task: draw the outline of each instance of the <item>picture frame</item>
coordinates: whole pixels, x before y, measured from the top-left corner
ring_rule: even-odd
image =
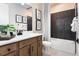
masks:
[[[42,29],[42,25],[41,18],[41,11],[36,9],[35,13],[36,17],[36,30],[39,31]]]
[[[16,23],[22,23],[22,16],[20,15],[16,15]]]
[[[41,21],[39,20],[37,20],[36,25],[36,30],[41,30],[42,25],[41,27]]]
[[[37,19],[41,19],[41,11],[37,9],[36,10],[36,15]]]
[[[27,24],[27,17],[25,16],[21,17],[24,18],[22,20],[24,24]]]

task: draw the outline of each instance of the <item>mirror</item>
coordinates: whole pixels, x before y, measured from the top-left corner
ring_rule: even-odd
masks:
[[[32,31],[32,9],[31,5],[29,5],[25,3],[24,4],[18,3],[10,3],[8,4],[9,8],[9,16],[10,14],[9,19],[9,24],[16,24],[17,28],[17,30],[30,31]]]
[[[1,37],[10,37],[11,38],[14,37],[16,35],[16,33],[18,34],[19,33],[21,32],[22,33],[22,31],[32,31],[32,6],[25,3],[24,4],[21,4],[21,3],[0,3],[0,37],[3,40],[5,39]],[[9,38],[6,38],[6,39],[9,39]],[[17,32],[16,32],[17,31]],[[16,32],[16,33],[15,32]],[[10,36],[11,36],[11,37]]]

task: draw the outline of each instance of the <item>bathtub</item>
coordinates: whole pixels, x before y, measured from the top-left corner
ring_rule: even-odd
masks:
[[[73,41],[67,40],[56,38],[51,38],[52,46],[52,48],[54,48],[68,53],[75,54],[75,42]]]

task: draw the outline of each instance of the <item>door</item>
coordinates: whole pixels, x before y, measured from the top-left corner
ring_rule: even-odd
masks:
[[[22,56],[29,56],[30,54],[30,47],[28,46],[26,46],[22,48],[19,50],[19,55]]]
[[[31,56],[37,56],[37,42],[35,42],[31,44]]]

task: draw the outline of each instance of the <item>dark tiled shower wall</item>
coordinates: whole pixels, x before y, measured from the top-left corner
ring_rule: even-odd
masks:
[[[74,17],[75,17],[75,9],[70,9],[72,10],[68,10],[56,13],[52,13],[51,16],[51,37],[56,38],[64,39],[71,40],[75,40],[76,38],[76,33],[71,31],[71,26],[70,26]]]

